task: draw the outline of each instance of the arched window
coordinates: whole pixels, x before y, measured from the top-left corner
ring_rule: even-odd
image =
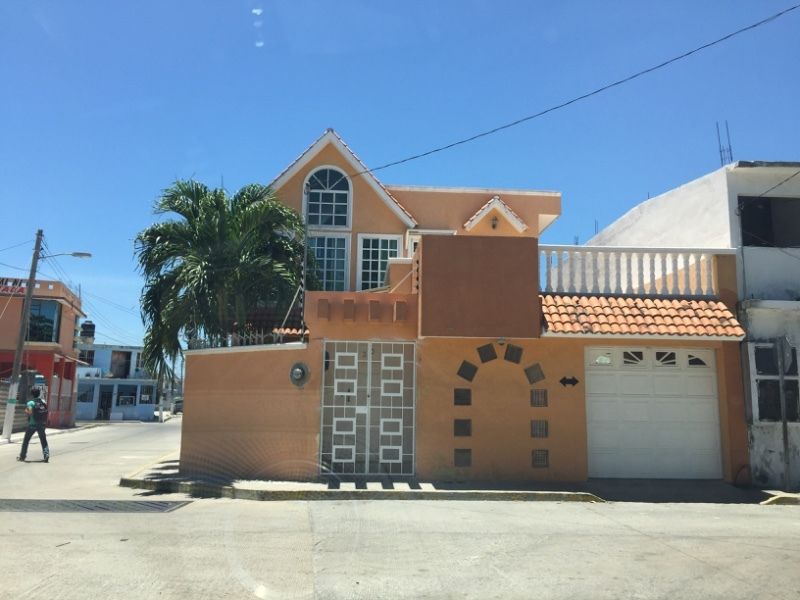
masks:
[[[306,209],[306,218],[309,226],[338,227],[347,227],[349,222],[350,188],[347,177],[340,171],[330,168],[319,168],[308,179],[308,201]]]

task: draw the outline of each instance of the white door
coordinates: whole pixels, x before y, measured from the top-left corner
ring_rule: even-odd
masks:
[[[586,397],[589,477],[622,478],[682,478],[713,479],[722,477],[717,384],[713,350],[694,349],[637,348],[586,348]]]

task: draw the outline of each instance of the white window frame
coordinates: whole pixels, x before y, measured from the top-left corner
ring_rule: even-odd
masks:
[[[347,181],[349,187],[348,196],[346,225],[314,225],[308,224],[309,230],[334,231],[350,231],[352,227],[353,203],[353,183],[351,178],[341,167],[325,164],[327,165],[317,165],[307,173],[303,183],[302,217],[305,223],[307,223],[308,213],[308,194],[305,193],[306,187],[313,175],[319,170],[328,169],[336,171],[343,175]]]
[[[756,372],[755,351],[757,347],[772,348],[776,353],[778,350],[773,342],[747,342],[747,348],[749,365],[751,403],[753,419],[754,422],[769,424],[780,424],[781,421],[766,420],[762,421],[760,417],[758,395],[758,380],[768,380],[779,381],[781,377],[777,374],[773,375],[761,375]],[[784,375],[782,379],[786,380],[797,381],[800,388],[800,364],[798,364],[798,375]],[[796,352],[798,352],[798,348],[794,346]],[[790,423],[795,423],[795,421],[787,421]]]
[[[372,239],[396,241],[397,245],[397,253],[396,257],[400,258],[404,258],[403,245],[403,236],[398,234],[366,233],[359,233],[357,237],[357,272],[356,291],[370,291],[368,290],[362,290],[363,274],[363,247],[364,239]],[[396,258],[394,257],[387,257],[386,270],[388,270],[389,262],[389,258]],[[384,278],[385,280],[386,271],[384,271]],[[383,285],[382,281],[378,287]]]
[[[651,356],[653,369],[678,370],[682,370],[682,364],[684,359],[687,360],[681,350],[671,348],[653,347]],[[675,364],[670,365],[659,362],[657,358],[657,354],[662,352],[667,353],[673,353],[675,357]]]
[[[350,264],[351,260],[350,253],[350,239],[351,237],[349,233],[332,232],[331,230],[318,229],[308,230],[308,237],[311,238],[319,237],[330,238],[341,238],[345,239],[345,256],[344,260],[345,264],[344,283],[344,291],[350,291]],[[324,290],[327,291],[335,291],[333,290]]]

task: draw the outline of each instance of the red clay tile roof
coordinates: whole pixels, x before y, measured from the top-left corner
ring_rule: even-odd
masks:
[[[543,318],[547,333],[566,335],[606,335],[716,337],[743,339],[745,332],[730,310],[722,302],[710,300],[675,299],[561,295],[548,294],[540,296]]]

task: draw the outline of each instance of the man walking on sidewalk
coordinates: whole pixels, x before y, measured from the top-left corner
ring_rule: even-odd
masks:
[[[28,445],[34,433],[38,433],[39,438],[42,448],[45,463],[49,462],[49,449],[45,432],[47,420],[48,410],[47,404],[40,397],[40,390],[37,388],[32,388],[30,393],[32,398],[27,404],[25,412],[28,416],[28,425],[24,437],[20,454],[16,460],[25,461],[27,453]]]

